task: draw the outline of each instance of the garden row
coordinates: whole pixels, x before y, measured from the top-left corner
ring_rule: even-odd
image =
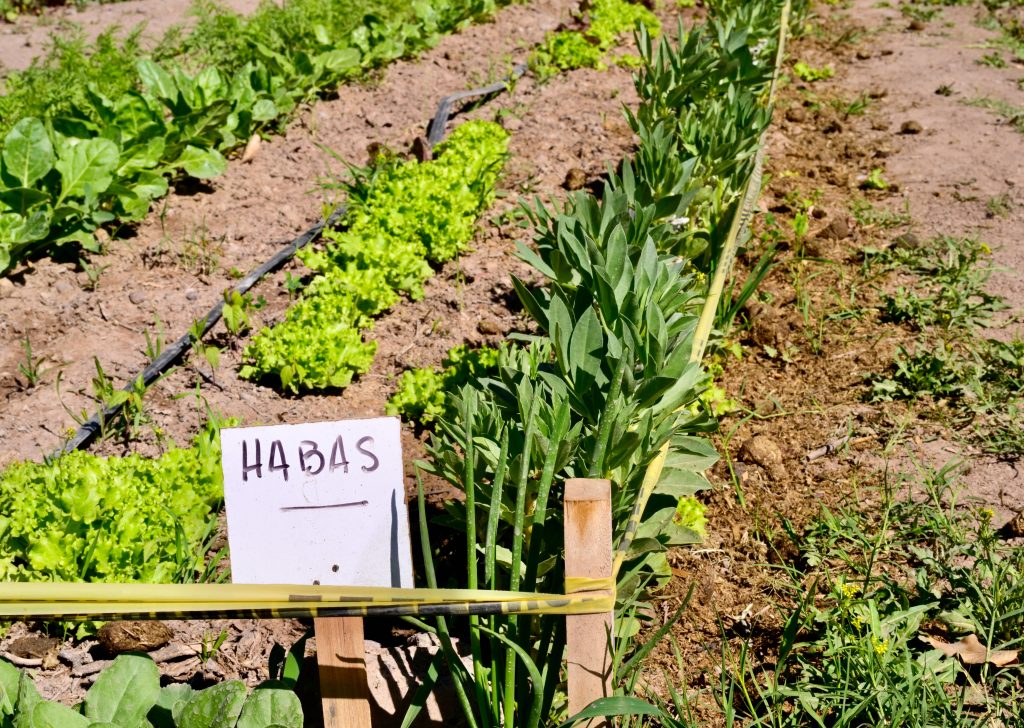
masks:
[[[523,246],[519,255],[547,280],[539,289],[513,281],[534,332],[507,342],[490,361],[463,373],[464,386],[446,391],[438,406],[427,468],[464,492],[465,501],[451,501],[435,527],[458,530],[466,545],[466,570],[459,586],[560,592],[563,578],[560,509],[548,507],[560,499],[560,482],[569,477],[608,477],[613,483],[614,532],[619,540],[619,635],[630,636],[639,629],[634,610],[652,585],[670,576],[666,548],[698,540],[703,509],[691,496],[708,484],[701,474],[718,456],[701,434],[715,427],[705,392],[710,382],[700,363],[711,319],[702,310],[722,323],[741,301],[727,300],[719,312],[717,287],[730,264],[753,173],[760,136],[770,119],[768,96],[784,2],[714,2],[707,23],[656,45],[644,28],[639,31],[638,109],[626,113],[638,141],[637,153],[608,178],[601,198],[580,191],[555,208],[539,203],[525,208],[534,229],[534,247]],[[319,274],[292,311],[350,311],[343,328],[358,349],[368,319],[405,295],[414,296],[430,266],[459,252],[487,200],[503,153],[503,134],[485,123],[463,125],[433,163],[400,163],[384,158],[357,174],[350,188],[348,227],[332,235],[325,249],[305,257]],[[444,618],[422,628],[438,632],[443,648],[428,672],[428,689],[444,659],[470,725],[540,725],[559,715],[559,673],[564,651],[564,623],[555,617],[473,617],[468,629],[474,667],[469,671],[457,656]],[[454,217],[430,223],[431,197],[420,205],[426,165],[438,165],[437,178],[449,184],[436,200],[453,206]],[[67,509],[52,521],[104,526],[98,505],[64,504],[58,496],[52,506]],[[57,464],[17,466],[11,472],[40,489],[62,471]],[[303,314],[289,313],[285,323],[254,340],[279,342],[282,358],[296,355],[299,346],[278,333]],[[437,586],[425,507],[420,501],[426,585]],[[26,553],[8,553],[13,578],[47,578],[51,573],[32,573]],[[395,215],[395,229],[378,214],[406,190],[409,216]],[[270,366],[283,386],[297,389],[314,368],[285,372]],[[644,649],[620,664],[622,680],[636,671]],[[349,365],[329,373],[340,386],[359,369]],[[427,236],[402,227],[421,217],[428,219]],[[418,241],[389,259],[394,239]],[[86,534],[78,565],[92,566]],[[328,365],[337,361],[339,346],[322,353]],[[377,244],[351,237],[363,228]],[[208,463],[216,441],[212,437],[205,451]],[[465,233],[448,238],[448,226]],[[96,574],[81,568],[78,579]],[[635,513],[640,528],[629,528]]]
[[[496,0],[434,0],[410,4],[363,1],[356,6],[339,0],[293,0],[282,7],[268,3],[248,19],[210,6],[200,6],[200,21],[189,35],[171,32],[153,52],[143,53],[135,33],[120,43],[108,32],[89,49],[79,40],[58,41],[49,56],[26,71],[10,73],[4,80],[5,93],[0,99],[0,132],[3,136],[0,173],[0,275],[31,256],[51,253],[64,243],[99,250],[96,231],[103,226],[111,230],[143,219],[154,201],[166,195],[169,182],[184,176],[203,179],[219,175],[226,166],[225,155],[255,136],[282,128],[299,104],[369,70],[433,45],[441,34],[496,10]]]
[[[227,155],[257,135],[280,131],[300,104],[374,68],[432,46],[442,34],[495,11],[506,0],[431,0],[409,4],[363,0],[356,7],[338,0],[292,0],[281,7],[268,3],[248,19],[204,3],[196,6],[200,21],[188,35],[172,30],[152,52],[142,52],[135,32],[119,42],[110,31],[87,48],[81,39],[57,39],[51,53],[28,70],[7,75],[0,101],[0,275],[29,258],[52,253],[66,243],[99,252],[98,229],[114,233],[145,218],[154,201],[166,195],[170,183],[183,177],[206,179],[223,173]],[[597,0],[587,32],[553,33],[532,60],[543,76],[570,68],[599,66],[623,32],[631,31],[639,18],[656,25],[653,13],[623,0]]]

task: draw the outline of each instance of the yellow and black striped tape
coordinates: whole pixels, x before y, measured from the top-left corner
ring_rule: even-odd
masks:
[[[568,578],[565,594],[456,589],[415,589],[325,586],[206,584],[191,585],[54,583],[10,583],[0,586],[0,619],[68,620],[246,618],[289,618],[343,616],[417,616],[495,614],[555,614],[570,615],[604,613],[615,609],[614,579]]]

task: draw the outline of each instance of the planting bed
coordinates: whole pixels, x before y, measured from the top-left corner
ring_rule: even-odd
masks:
[[[661,348],[651,343],[621,386],[643,388],[633,373],[660,366],[696,383],[678,401],[660,390],[650,420],[618,425],[610,440],[602,415],[616,356],[591,363],[586,355],[612,350],[604,325],[630,340],[621,301],[590,280],[612,243],[605,239],[583,254],[517,205],[538,197],[554,212],[575,191],[610,192],[609,172],[640,149],[665,162],[658,140],[640,142],[620,108],[656,107],[657,94],[637,93],[634,63],[537,74],[535,49],[554,31],[580,27],[571,2],[543,0],[511,6],[442,40],[416,60],[401,60],[298,110],[290,127],[210,181],[181,180],[127,236],[104,240],[104,254],[34,259],[0,282],[0,466],[46,457],[66,441],[81,416],[97,410],[96,379],[122,386],[148,362],[156,342],[177,339],[242,276],[345,199],[345,163],[402,171],[423,157],[425,128],[441,95],[501,79],[518,61],[536,64],[509,92],[466,109],[450,124],[496,121],[509,136],[490,126],[496,196],[472,155],[453,176],[480,185],[480,206],[457,208],[472,237],[461,256],[422,254],[433,263],[421,285],[351,283],[367,309],[357,325],[376,346],[371,362],[330,382],[238,373],[258,362],[248,347],[321,285],[300,260],[293,260],[251,290],[251,304],[230,312],[201,346],[146,392],[134,421],[91,447],[93,454],[155,456],[193,439],[213,413],[257,425],[384,415],[398,387],[429,386],[427,369],[515,335],[541,337],[537,357],[570,392],[535,386],[528,355],[493,354],[445,379],[449,388],[469,383],[460,402],[438,400],[429,417],[402,426],[407,494],[417,498],[415,459],[435,459],[422,482],[427,501],[463,523],[469,508],[477,533],[429,526],[441,581],[462,579],[486,587],[560,590],[559,574],[537,566],[545,557],[544,505],[553,472],[613,477],[619,529],[663,440],[633,444],[665,421],[675,436],[661,495],[675,498],[641,533],[673,547],[631,554],[618,596],[644,602],[618,611],[626,655],[651,640],[616,683],[620,691],[661,705],[651,725],[813,725],[812,705],[833,716],[853,709],[834,694],[859,689],[879,704],[860,707],[865,725],[900,714],[891,697],[908,688],[818,684],[818,639],[843,623],[841,661],[860,642],[874,659],[866,674],[890,676],[893,660],[924,661],[919,637],[958,639],[970,629],[945,621],[923,591],[909,598],[925,617],[872,624],[870,609],[889,609],[870,566],[909,590],[940,527],[906,536],[890,515],[905,507],[949,509],[1002,547],[1019,549],[1024,491],[1018,465],[1024,442],[1017,418],[1024,378],[1021,324],[1020,176],[1024,136],[970,99],[1019,103],[1020,59],[978,64],[999,34],[974,25],[987,8],[911,3],[901,11],[862,0],[798,7],[770,131],[759,213],[716,322],[707,366],[715,386],[697,400],[696,371],[684,367],[701,302],[678,303],[669,317],[646,310],[644,325],[663,329]],[[268,678],[272,644],[292,645],[305,629],[298,621],[171,621],[161,652],[164,680],[202,687],[238,677],[252,686]],[[0,640],[0,652],[31,668],[45,697],[77,704],[110,652],[68,632],[16,624]],[[721,247],[729,219],[709,195],[667,217],[652,236],[666,253],[695,259],[678,270],[668,254],[658,264],[679,278],[679,301],[706,287],[716,263],[679,230],[706,223]],[[438,643],[400,622],[368,621],[376,680],[421,681]],[[487,708],[459,695],[459,685],[480,685],[481,638],[489,655],[506,649],[483,630],[451,620],[467,674],[443,685],[430,719],[447,721]],[[997,676],[969,674],[985,687],[985,699],[944,720],[958,726],[987,714],[1011,726],[1022,678],[1013,664]],[[529,699],[564,717],[560,698],[511,672],[510,690],[492,703],[524,726]],[[854,586],[856,551],[877,533],[904,537],[917,551],[885,546]],[[960,501],[936,486],[936,470],[955,457],[963,460]],[[664,28],[699,23],[710,9],[663,6],[657,10]],[[524,640],[545,621],[481,618],[480,624]],[[927,348],[946,366],[911,381],[905,367]],[[524,483],[506,494],[501,525],[488,519],[493,483]],[[541,668],[558,640],[556,629],[529,643]],[[964,686],[971,668],[945,662],[949,695]],[[522,304],[522,291],[541,286],[570,303],[561,311],[545,297]],[[740,194],[748,166],[716,176],[728,194]],[[711,429],[709,413],[719,414],[718,463],[701,433]],[[968,260],[954,278],[940,278],[942,254]],[[749,74],[762,101],[767,97],[764,56]],[[224,544],[223,528],[212,523],[203,546],[212,554]],[[341,264],[392,274],[380,255],[367,267],[342,253]],[[395,215],[383,223],[411,239],[418,228]],[[201,578],[216,578],[231,561],[198,563]],[[982,641],[993,649],[1019,646],[995,630]],[[299,690],[311,725],[317,693],[308,685]],[[929,258],[929,239],[955,235],[955,242]],[[664,119],[702,107],[684,95]],[[576,442],[575,456],[531,444]],[[806,701],[771,689],[779,682],[801,687]],[[740,3],[705,3],[748,20]],[[630,443],[625,455],[606,452],[601,440]],[[925,710],[916,709],[898,725],[925,725]],[[500,564],[519,555],[526,566],[513,575]],[[640,246],[608,259],[642,261]],[[516,246],[532,243],[541,255],[517,257]],[[758,128],[753,105],[740,136]],[[513,549],[495,559],[493,538]],[[722,128],[737,117],[729,108],[718,117]],[[701,153],[720,147],[698,134]],[[739,289],[764,273],[756,293]],[[618,55],[637,51],[624,35]],[[1016,571],[1005,588],[1024,590]],[[992,260],[1001,269],[973,279]],[[931,584],[935,600],[951,579]]]

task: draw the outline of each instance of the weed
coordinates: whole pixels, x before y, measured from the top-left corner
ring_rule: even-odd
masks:
[[[883,178],[883,169],[876,167],[871,170],[866,179],[859,185],[863,189],[884,191],[889,188],[889,183]]]
[[[905,208],[903,212],[885,209],[880,209],[864,198],[853,198],[850,204],[850,210],[858,224],[862,226],[877,227],[885,229],[906,226],[912,222],[909,210],[909,200],[905,204]]]
[[[186,271],[198,276],[207,276],[217,270],[223,250],[224,237],[216,238],[210,235],[205,223],[194,226],[191,233],[185,237],[179,256],[179,262]]]
[[[986,202],[986,215],[989,217],[996,217],[1003,218],[1007,217],[1011,209],[1011,202],[1008,194],[1004,192],[989,198]]]
[[[289,270],[285,275],[284,287],[288,294],[289,300],[294,300],[305,287],[302,277],[293,275]]]
[[[976,61],[979,65],[984,65],[995,68],[1006,68],[1008,64],[1002,54],[997,51],[993,51],[986,54]]]
[[[911,250],[897,249],[889,254],[889,265],[898,265],[920,276],[918,282],[910,286],[900,286],[894,294],[883,294],[883,307],[886,318],[892,321],[910,323],[920,330],[935,325],[946,331],[957,330],[965,332],[976,326],[988,323],[995,312],[1006,309],[1001,299],[986,292],[985,287],[994,269],[987,260],[992,251],[987,245],[973,238],[956,238],[941,236],[920,248]]]
[[[84,289],[91,292],[97,290],[101,276],[105,271],[109,269],[110,265],[92,265],[87,261],[80,257],[78,261],[81,268],[86,275],[86,281],[83,285]]]
[[[229,290],[224,292],[224,304],[222,308],[222,314],[225,325],[230,335],[237,337],[249,329],[250,325],[249,311],[254,307],[249,293],[244,295],[234,290]]]
[[[746,642],[736,655],[724,650],[718,700],[728,723],[789,728],[816,725],[854,726],[883,725],[923,728],[927,726],[1020,725],[1022,686],[1020,669],[1001,670],[981,659],[974,665],[921,647],[923,639],[937,630],[954,635],[972,634],[992,650],[1017,642],[1024,619],[1024,552],[1001,543],[993,530],[990,511],[960,507],[955,486],[956,465],[934,470],[924,469],[915,481],[883,483],[879,508],[865,510],[861,502],[837,512],[827,510],[802,534],[787,525],[791,539],[801,546],[803,566],[787,570],[793,606],[784,612],[778,658],[765,674],[755,674]]]
[[[1024,107],[1014,105],[1001,99],[981,98],[965,101],[968,105],[987,109],[995,113],[1020,133],[1024,133]]]
[[[163,351],[164,345],[164,328],[162,320],[156,315],[155,322],[156,331],[152,335],[148,328],[144,331],[145,342],[146,341],[145,353],[150,362],[154,361],[160,356]]]
[[[795,75],[801,80],[805,82],[810,83],[821,80],[826,80],[832,78],[836,71],[831,67],[825,67],[815,68],[802,61],[794,63],[793,70]]]
[[[954,90],[952,85],[948,84],[942,84],[936,88],[935,93],[937,95],[944,96],[948,97],[954,95]]]
[[[221,349],[214,345],[208,345],[203,343],[203,338],[206,326],[206,320],[201,318],[195,320],[189,330],[189,333],[192,339],[192,349],[197,358],[205,360],[211,369],[211,371],[215,370],[219,367]]]
[[[25,380],[24,389],[31,389],[38,385],[45,374],[52,370],[52,368],[43,369],[43,364],[47,361],[48,357],[38,357],[34,355],[29,337],[27,334],[23,340],[23,344],[24,360],[18,363],[18,370]]]

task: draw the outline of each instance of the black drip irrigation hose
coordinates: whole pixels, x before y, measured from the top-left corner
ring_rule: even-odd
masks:
[[[516,65],[504,79],[484,87],[455,93],[442,98],[435,115],[428,125],[427,132],[427,140],[432,148],[443,139],[447,123],[452,115],[452,111],[455,103],[464,99],[477,96],[490,97],[507,90],[512,83],[524,74],[528,67],[527,63],[521,63]]]
[[[327,220],[319,222],[294,239],[269,259],[246,275],[231,291],[243,296],[262,278],[288,261],[302,248],[318,239],[324,229],[337,223],[345,214],[346,207],[343,203],[331,213]],[[527,64],[522,63],[515,66],[505,79],[484,87],[459,92],[443,97],[434,116],[427,126],[427,141],[432,148],[444,138],[446,125],[452,116],[455,103],[470,97],[492,97],[504,91],[527,70]],[[127,384],[121,390],[130,393],[141,383],[147,387],[197,342],[194,330],[190,330],[166,349]],[[124,406],[124,401],[101,409],[81,425],[73,436],[51,456],[56,457],[88,446],[102,432],[103,424],[116,415]],[[223,298],[206,313],[199,339],[206,335],[220,320],[225,303]]]

